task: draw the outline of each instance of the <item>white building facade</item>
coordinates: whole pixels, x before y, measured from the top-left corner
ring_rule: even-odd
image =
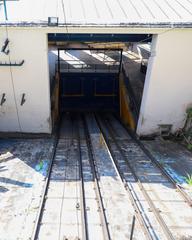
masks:
[[[5,20],[6,12],[3,4],[0,5],[0,47],[3,47],[7,38],[9,41],[7,48],[10,52],[0,52],[0,132],[48,133],[51,133],[52,129],[50,94],[50,82],[48,56],[48,33],[55,33],[75,34],[84,33],[95,33],[102,34],[106,33],[117,34],[153,34],[151,55],[149,60],[141,106],[137,130],[137,135],[151,135],[159,132],[159,125],[172,125],[171,130],[173,133],[184,126],[186,116],[185,111],[192,103],[192,62],[191,58],[192,54],[192,5],[189,1],[183,0],[180,5],[175,3],[171,7],[166,5],[163,0],[161,7],[156,4],[151,0],[146,1],[147,5],[143,6],[135,3],[135,8],[126,1],[122,0],[120,1],[112,0],[110,7],[104,6],[103,1],[97,1],[97,5],[95,8],[90,2],[86,1],[87,5],[82,7],[82,0],[74,1],[55,1],[32,1],[32,5],[25,0],[15,2],[8,1],[6,7],[8,20]],[[48,25],[48,17],[57,16],[59,20],[58,26],[52,27]],[[24,59],[24,63],[20,66],[14,66],[20,64]]]

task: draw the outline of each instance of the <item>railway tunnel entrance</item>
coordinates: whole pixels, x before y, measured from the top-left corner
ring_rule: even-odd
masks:
[[[139,50],[139,45],[150,44],[152,36],[145,34],[48,34],[49,46],[49,57],[51,92],[52,117],[53,125],[64,112],[111,112],[117,114],[131,129],[136,129],[137,121],[139,117],[140,104],[141,102],[147,65],[143,66],[143,61]]]
[[[60,112],[71,111],[110,111],[118,113],[119,111],[119,76],[121,69],[122,49],[96,49],[92,50],[86,49],[58,49],[58,55],[59,57],[57,62],[58,66],[60,79]],[[111,54],[117,57],[115,59],[110,57]]]

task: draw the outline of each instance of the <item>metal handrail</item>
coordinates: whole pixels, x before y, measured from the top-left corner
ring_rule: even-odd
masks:
[[[118,73],[119,69],[120,63],[115,61],[106,61],[102,63],[94,63],[88,64],[84,63],[80,63],[77,61],[75,61],[71,60],[66,62],[61,60],[60,63],[60,69],[63,70],[70,72],[77,71],[77,70],[82,71],[86,70],[90,71],[97,72],[105,70],[107,70],[108,72],[117,71]],[[58,60],[56,63],[56,70],[57,68]],[[67,62],[72,62],[72,64],[71,64]],[[103,64],[105,63],[111,63],[109,64]]]

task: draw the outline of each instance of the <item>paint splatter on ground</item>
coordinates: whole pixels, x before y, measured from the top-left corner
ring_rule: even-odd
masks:
[[[0,240],[13,240],[18,239],[23,240],[29,239],[33,230],[33,222],[36,217],[40,201],[45,179],[49,165],[50,158],[53,148],[53,139],[45,139],[25,140],[19,139],[21,140],[0,140],[0,216]]]
[[[44,176],[48,175],[47,174],[48,169],[49,165],[49,160],[41,160],[35,167],[36,171],[37,171],[43,175]]]

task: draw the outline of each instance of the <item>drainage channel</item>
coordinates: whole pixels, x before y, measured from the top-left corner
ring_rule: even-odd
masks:
[[[112,115],[105,115],[107,116],[97,117],[97,120],[113,159],[126,188],[130,193],[135,194],[139,200],[137,203],[142,210],[141,214],[145,223],[149,230],[151,229],[147,226],[151,226],[152,239],[192,239],[192,230],[190,224],[192,220],[192,214],[191,209],[173,184],[152,161],[138,143],[122,126]],[[122,134],[119,134],[120,130]]]

